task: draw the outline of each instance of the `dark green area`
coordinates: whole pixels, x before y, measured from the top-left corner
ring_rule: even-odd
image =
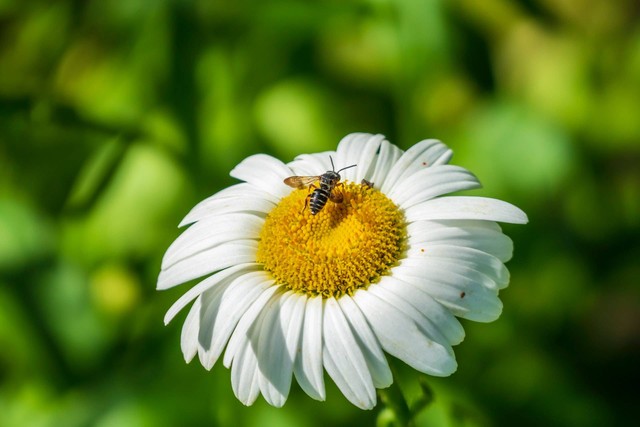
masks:
[[[640,347],[640,44],[639,9],[635,0],[466,0],[272,1],[144,0],[44,1],[0,0],[0,426],[168,426],[187,425],[308,426],[374,424],[382,405],[367,413],[352,407],[332,384],[325,403],[314,402],[295,386],[284,409],[272,409],[261,400],[247,409],[233,397],[228,370],[218,366],[208,373],[198,363],[184,364],[178,343],[183,314],[165,329],[161,321],[168,306],[184,292],[184,286],[158,294],[154,286],[163,252],[179,233],[175,226],[194,203],[232,183],[229,170],[246,156],[263,151],[287,161],[300,153],[333,149],[341,137],[352,131],[382,133],[404,149],[429,136],[445,140],[455,151],[454,162],[475,172],[485,186],[474,194],[504,199],[526,210],[531,222],[526,226],[503,226],[515,243],[511,285],[501,294],[505,307],[501,319],[489,325],[464,322],[468,337],[456,350],[460,369],[450,378],[426,380],[398,362],[395,366],[410,408],[422,408],[415,423],[427,426],[490,425],[573,426],[625,425],[637,417]]]

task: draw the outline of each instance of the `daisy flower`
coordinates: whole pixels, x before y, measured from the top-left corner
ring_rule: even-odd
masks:
[[[447,164],[453,152],[438,140],[423,140],[404,152],[380,135],[357,133],[344,137],[335,151],[301,155],[287,164],[265,154],[250,155],[230,172],[242,182],[221,191],[196,205],[180,225],[192,225],[166,250],[157,286],[161,291],[204,276],[167,311],[165,323],[170,322],[178,312],[191,303],[181,334],[181,347],[187,363],[197,355],[203,367],[210,370],[219,359],[231,372],[232,389],[242,404],[251,405],[260,393],[268,403],[279,408],[286,402],[294,375],[301,388],[314,399],[325,400],[324,370],[348,400],[359,408],[368,409],[376,406],[376,388],[389,387],[394,380],[384,353],[392,355],[419,371],[433,376],[448,376],[458,368],[452,346],[461,343],[465,333],[457,317],[483,322],[495,321],[503,309],[497,293],[508,284],[509,274],[504,264],[512,256],[512,242],[495,222],[526,224],[528,218],[519,208],[502,201],[483,197],[443,196],[452,192],[480,187],[477,177],[461,167]],[[320,184],[294,189],[283,182],[291,176],[321,176],[334,165],[338,169],[356,165],[340,172],[340,181],[320,211],[312,214],[309,203]]]

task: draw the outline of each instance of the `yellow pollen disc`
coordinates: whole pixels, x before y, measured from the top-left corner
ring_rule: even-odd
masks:
[[[343,203],[335,203],[329,200],[318,214],[312,216],[308,205],[304,210],[306,196],[311,193],[306,189],[295,190],[281,201],[268,215],[262,230],[256,258],[278,282],[297,292],[326,297],[350,294],[374,282],[394,265],[402,253],[405,235],[404,216],[398,207],[382,193],[366,185],[344,183],[333,190],[343,194]]]

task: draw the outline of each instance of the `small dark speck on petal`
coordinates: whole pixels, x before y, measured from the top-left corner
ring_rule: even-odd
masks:
[[[460,293],[460,298],[464,298],[466,295],[466,291],[465,293],[464,291]]]

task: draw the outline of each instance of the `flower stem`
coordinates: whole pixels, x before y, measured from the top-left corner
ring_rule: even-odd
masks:
[[[396,380],[387,389],[378,389],[378,394],[382,402],[386,407],[384,411],[382,411],[378,419],[378,427],[389,426],[408,427],[412,425],[412,416],[406,400]]]

